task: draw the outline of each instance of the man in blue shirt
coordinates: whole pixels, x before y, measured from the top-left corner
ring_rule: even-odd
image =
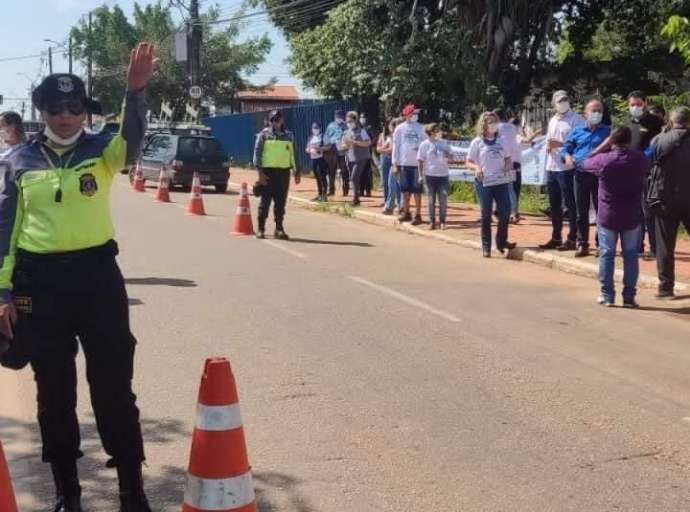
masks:
[[[594,175],[583,170],[582,165],[586,158],[610,136],[610,126],[602,124],[604,111],[603,102],[596,97],[588,101],[585,110],[586,125],[577,128],[572,131],[561,150],[560,156],[567,167],[575,166],[575,193],[577,217],[577,249],[574,257],[586,257],[589,253],[589,215],[591,204],[597,209],[598,199],[598,179]]]

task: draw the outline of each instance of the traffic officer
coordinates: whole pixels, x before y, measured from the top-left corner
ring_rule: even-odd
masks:
[[[290,179],[290,170],[294,172],[295,184],[300,184],[301,176],[296,164],[294,144],[294,138],[291,132],[285,128],[281,111],[274,110],[269,113],[268,120],[269,125],[257,134],[255,146],[253,162],[258,171],[259,182],[262,186],[261,199],[258,211],[258,224],[257,238],[261,239],[265,238],[265,226],[272,200],[276,227],[275,232],[275,239],[288,240],[289,238],[284,229],[283,223]]]
[[[142,43],[131,53],[127,77],[127,91],[121,130],[116,134],[89,134],[82,128],[87,114],[97,104],[87,97],[83,81],[72,74],[50,74],[33,92],[33,99],[47,126],[34,138],[0,161],[0,333],[28,356],[37,384],[38,416],[43,444],[42,459],[51,464],[57,491],[56,512],[81,512],[80,491],[76,460],[81,456],[79,427],[76,414],[77,380],[75,361],[78,338],[86,359],[86,369],[97,426],[105,451],[112,457],[107,466],[117,468],[122,512],[150,512],[142,482],[143,444],[136,399],[131,386],[135,340],[130,331],[127,296],[124,281],[115,259],[118,251],[110,215],[110,191],[115,175],[138,155],[145,130],[145,109],[144,92],[153,72],[153,45]]]

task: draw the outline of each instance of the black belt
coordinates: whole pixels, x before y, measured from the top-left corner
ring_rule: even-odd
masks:
[[[16,257],[18,266],[26,264],[29,265],[49,265],[62,264],[69,265],[96,261],[116,256],[119,252],[118,245],[114,240],[110,240],[103,245],[80,250],[56,253],[45,253],[45,254],[29,252],[22,249],[17,249]]]

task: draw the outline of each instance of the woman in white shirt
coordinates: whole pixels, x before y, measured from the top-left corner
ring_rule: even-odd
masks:
[[[370,158],[370,151],[371,141],[369,135],[359,122],[358,116],[356,112],[348,112],[346,117],[347,125],[347,130],[343,137],[343,144],[347,149],[347,157],[353,193],[353,197],[352,206],[360,206],[360,187],[361,177],[367,163]]]
[[[442,133],[440,125],[434,123],[424,126],[428,138],[422,142],[418,151],[418,159],[420,174],[425,181],[427,186],[428,209],[430,221],[429,229],[434,231],[437,227],[436,220],[436,202],[438,199],[440,227],[442,231],[446,229],[447,200],[449,185],[449,175],[448,158],[452,153],[461,154],[461,148],[454,148],[446,141],[442,139]]]
[[[311,159],[313,173],[317,182],[318,195],[313,201],[327,202],[328,188],[328,166],[324,158],[324,152],[330,148],[330,145],[326,144],[325,137],[322,131],[321,126],[317,121],[312,124],[312,135],[309,140],[306,147],[306,151],[309,155]]]
[[[516,244],[508,241],[508,230],[510,211],[510,195],[509,188],[512,183],[512,160],[504,147],[498,134],[499,120],[493,112],[485,112],[480,117],[477,126],[477,136],[471,143],[467,159],[467,167],[476,173],[477,191],[480,196],[481,216],[481,238],[484,257],[491,257],[491,227],[493,206],[495,201],[498,220],[496,239],[496,247],[501,253],[515,248]]]

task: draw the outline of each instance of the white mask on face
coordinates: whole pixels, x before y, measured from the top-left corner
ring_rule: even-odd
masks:
[[[499,127],[498,123],[489,123],[488,128],[488,130],[489,134],[493,135],[497,133],[499,128]]]
[[[410,122],[413,123],[417,123],[419,118],[420,117],[416,114],[412,114],[414,115],[410,116]]]
[[[350,122],[347,123],[348,128],[351,129],[355,129],[357,125],[355,122],[350,121]]]
[[[601,123],[603,118],[603,114],[600,112],[592,112],[589,117],[590,123],[594,125],[597,125]]]
[[[76,134],[71,137],[67,138],[63,138],[53,132],[46,123],[44,133],[49,140],[55,144],[59,146],[68,147],[74,145],[81,136],[83,132],[83,128],[80,129]]]
[[[570,103],[566,101],[563,101],[556,104],[556,110],[561,114],[567,113],[570,109]]]
[[[365,125],[366,125],[366,118],[362,117],[360,117],[360,124]]]
[[[313,135],[319,135],[321,132],[322,131],[318,128],[312,128],[312,131]]]
[[[637,119],[638,119],[642,116],[644,112],[644,108],[640,106],[633,106],[629,108],[631,116]]]
[[[442,138],[442,134],[441,132],[437,132],[431,135],[434,140],[441,140]]]

